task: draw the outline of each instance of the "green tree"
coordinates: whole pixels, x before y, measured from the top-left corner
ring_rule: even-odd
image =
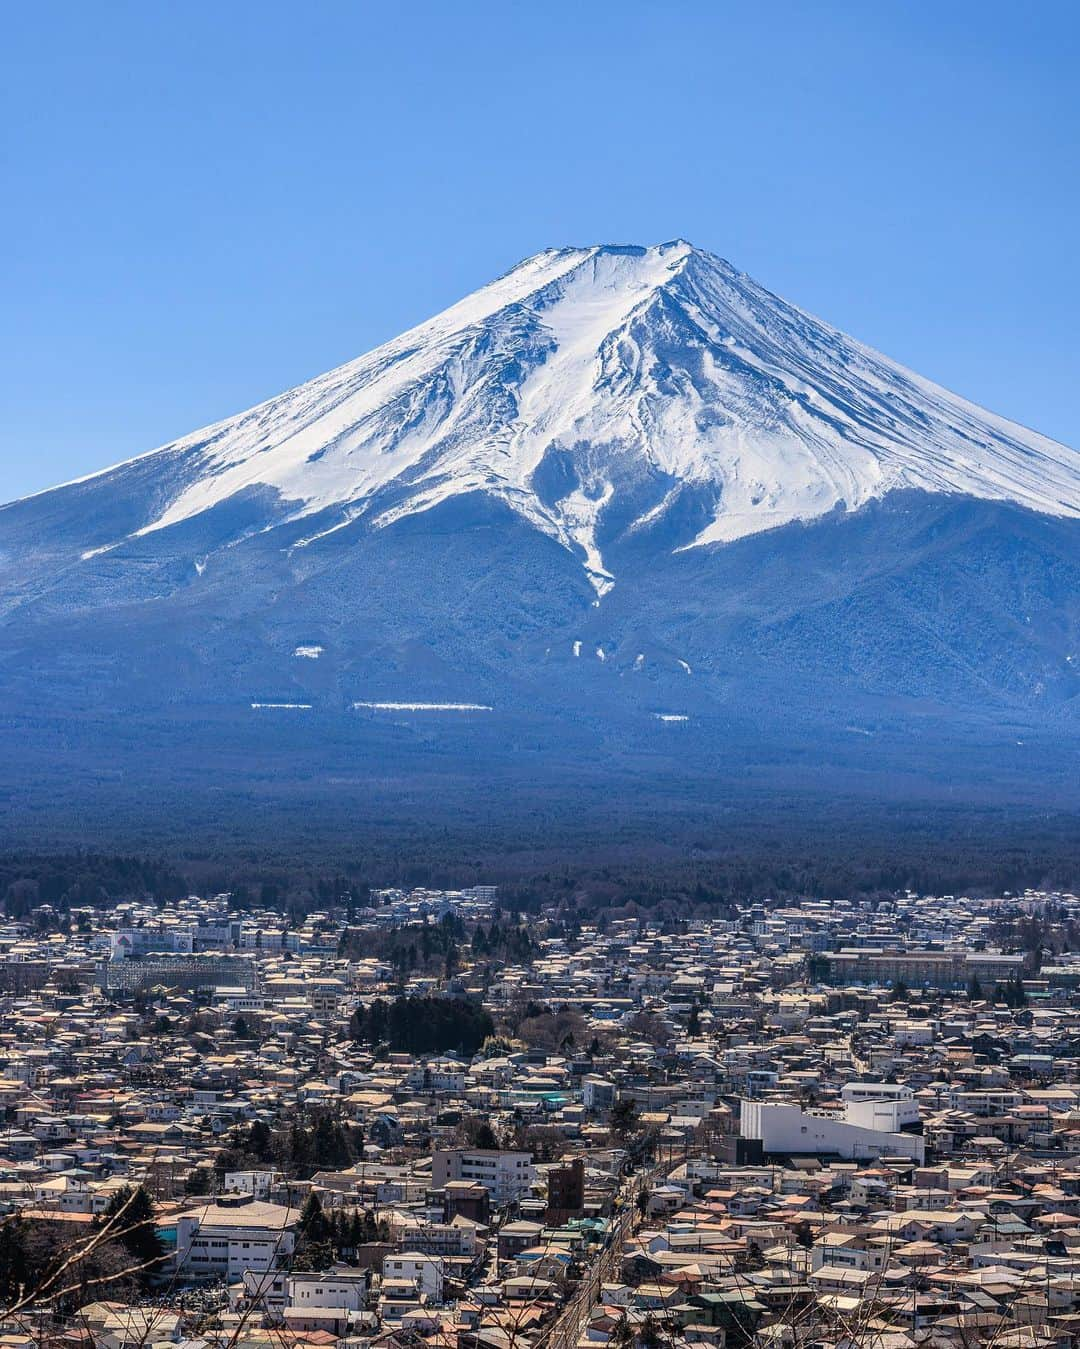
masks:
[[[330,1239],[332,1232],[331,1223],[327,1218],[318,1195],[313,1190],[309,1195],[302,1209],[298,1223],[298,1229],[305,1243],[314,1244],[325,1243]]]
[[[316,1169],[316,1158],[310,1133],[298,1124],[293,1124],[288,1134],[284,1160],[284,1167],[290,1175],[302,1179],[309,1179]]]
[[[661,1349],[663,1338],[660,1325],[654,1317],[649,1314],[639,1326],[638,1339],[641,1349]]]
[[[1021,1008],[1027,1006],[1028,998],[1020,976],[1016,976],[1007,982],[1004,989],[1004,999],[1007,1005],[1012,1008]]]
[[[7,1306],[14,1302],[27,1282],[29,1271],[26,1247],[26,1233],[24,1223],[18,1217],[9,1217],[0,1221],[0,1304]]]
[[[351,1165],[353,1158],[353,1151],[348,1138],[341,1124],[326,1115],[321,1115],[314,1126],[312,1145],[314,1155],[322,1169],[340,1169]]]
[[[622,1098],[615,1102],[610,1113],[609,1126],[613,1136],[621,1142],[626,1142],[637,1130],[639,1123],[638,1107],[632,1099]]]
[[[251,1124],[247,1144],[248,1150],[261,1161],[271,1161],[273,1154],[273,1140],[271,1132],[267,1124],[261,1120],[254,1120]]]
[[[139,1275],[145,1283],[164,1259],[163,1247],[155,1227],[153,1203],[145,1189],[141,1185],[133,1189],[126,1185],[114,1194],[105,1211],[106,1224],[115,1232],[118,1240],[140,1268]]]
[[[630,1349],[634,1342],[634,1332],[627,1317],[624,1312],[613,1328],[609,1340],[612,1349]]]
[[[452,1051],[470,1056],[476,1053],[484,1042],[494,1031],[494,1024],[489,1013],[477,1002],[462,998],[436,998],[398,997],[386,1010],[385,1037],[394,1051],[419,1055]],[[367,1038],[374,1043],[376,1039],[372,1023],[377,1008],[374,1002],[368,1011]]]
[[[500,1146],[491,1124],[484,1120],[474,1132],[470,1145],[478,1149],[497,1150]]]

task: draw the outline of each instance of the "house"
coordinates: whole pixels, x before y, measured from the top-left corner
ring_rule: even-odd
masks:
[[[339,1266],[324,1272],[312,1272],[292,1273],[285,1279],[286,1310],[292,1309],[301,1310],[334,1308],[350,1312],[362,1311],[366,1305],[368,1290],[368,1271],[345,1266]]]
[[[383,1262],[383,1274],[384,1284],[391,1282],[410,1285],[416,1295],[436,1304],[443,1302],[445,1268],[443,1258],[414,1251],[388,1255]]]

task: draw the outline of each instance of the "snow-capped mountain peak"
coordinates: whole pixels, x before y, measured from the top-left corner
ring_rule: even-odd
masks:
[[[792,791],[787,811],[817,790],[939,803],[970,784],[973,798],[1053,808],[1076,798],[1076,719],[1080,706],[1080,455],[970,405],[774,296],[729,264],[677,240],[650,248],[598,247],[545,251],[395,341],[238,416],[99,475],[0,508],[0,741],[12,781],[55,783],[55,799],[83,810],[152,782],[225,817],[213,772],[260,806],[272,789],[292,805],[313,787],[362,822],[385,791],[432,820],[480,783],[494,815],[518,794],[540,832],[554,801],[584,820],[600,797],[698,821],[703,802],[760,802],[773,784]]]
[[[160,463],[162,479],[146,516],[131,533],[87,550],[93,556],[129,538],[165,531],[246,493],[263,492],[272,504],[266,526],[311,518],[312,529],[289,543],[302,548],[361,518],[377,528],[475,491],[498,499],[579,557],[599,596],[616,580],[610,550],[655,532],[668,550],[722,543],[839,509],[853,511],[899,487],[1011,501],[1043,514],[1080,517],[1080,455],[948,393],[773,295],[726,263],[680,240],[647,248],[602,246],[545,250],[432,319],[353,362],[135,462],[144,470]],[[111,470],[119,493],[130,464]]]

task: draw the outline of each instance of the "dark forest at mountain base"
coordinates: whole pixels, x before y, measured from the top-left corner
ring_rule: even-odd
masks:
[[[757,812],[636,815],[578,816],[553,810],[515,819],[509,812],[467,824],[434,818],[361,821],[332,810],[310,831],[311,814],[237,810],[228,833],[186,832],[177,816],[172,829],[140,838],[113,827],[91,832],[83,820],[54,821],[49,843],[10,848],[0,855],[0,892],[7,916],[24,918],[45,903],[59,911],[146,896],[164,899],[232,891],[237,907],[265,905],[297,915],[338,903],[363,906],[370,886],[454,888],[480,883],[497,883],[503,908],[534,913],[550,905],[584,914],[613,909],[675,918],[715,913],[732,902],[873,896],[902,892],[999,895],[1031,888],[1080,890],[1080,820],[1074,814],[882,806],[835,810],[825,804],[789,799]]]

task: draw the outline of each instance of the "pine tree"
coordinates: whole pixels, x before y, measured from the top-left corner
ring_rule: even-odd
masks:
[[[613,1328],[609,1337],[609,1343],[613,1349],[630,1349],[634,1342],[634,1333],[625,1312]]]
[[[26,1236],[24,1223],[16,1217],[9,1217],[0,1222],[0,1304],[7,1306],[16,1301],[28,1278],[28,1263],[25,1244]]]
[[[332,1226],[326,1216],[317,1194],[313,1190],[309,1195],[301,1211],[298,1226],[305,1243],[318,1244],[326,1242],[332,1237]]]
[[[655,1318],[650,1315],[642,1321],[638,1334],[638,1338],[641,1349],[661,1349],[663,1342],[660,1327]]]
[[[105,1211],[106,1221],[117,1234],[118,1239],[140,1268],[140,1277],[145,1280],[163,1260],[163,1249],[154,1224],[154,1205],[145,1189],[141,1185],[134,1189],[126,1185],[115,1193]]]
[[[248,1150],[261,1161],[270,1161],[272,1156],[273,1139],[268,1125],[263,1120],[254,1120],[250,1127],[248,1141]]]
[[[500,1147],[498,1140],[490,1124],[485,1120],[476,1131],[472,1143],[473,1147],[483,1150],[496,1150]]]
[[[302,1179],[309,1179],[316,1166],[316,1159],[311,1136],[308,1131],[294,1123],[289,1134],[287,1157],[287,1168],[290,1174]]]
[[[623,1143],[635,1132],[638,1122],[638,1111],[636,1103],[627,1097],[615,1102],[610,1114],[610,1126],[612,1134]]]
[[[371,1004],[368,1010],[368,1039],[372,1044],[376,1045],[386,1039],[388,1032],[388,1006],[384,999],[375,999]]]

